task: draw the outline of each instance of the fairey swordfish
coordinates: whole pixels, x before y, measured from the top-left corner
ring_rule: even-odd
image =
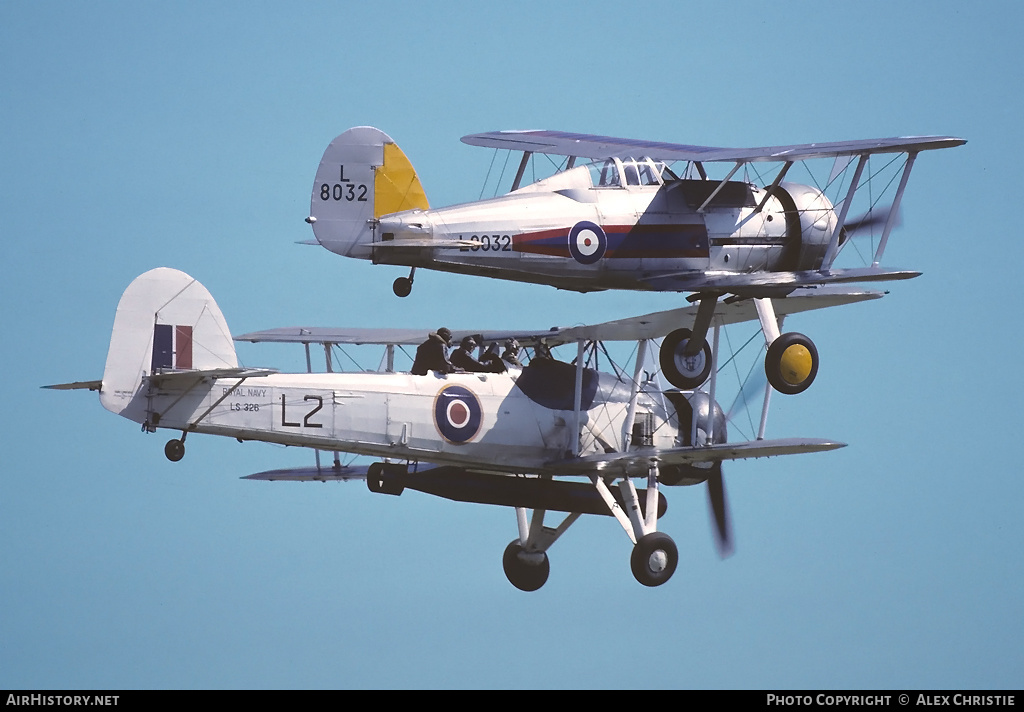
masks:
[[[411,344],[423,340],[427,331],[398,330],[276,329],[232,338],[221,311],[205,286],[181,271],[160,267],[138,277],[127,287],[117,307],[105,368],[101,380],[59,384],[50,388],[96,390],[105,409],[142,425],[146,433],[164,429],[181,433],[166,443],[165,454],[172,461],[182,460],[188,434],[202,433],[309,448],[318,451],[358,454],[376,460],[369,465],[331,465],[262,472],[249,478],[268,480],[366,480],[371,491],[395,495],[408,488],[452,499],[515,507],[520,535],[508,545],[503,561],[508,579],[521,590],[536,590],[548,579],[548,549],[582,513],[615,516],[634,544],[630,567],[639,582],[650,587],[665,583],[679,562],[675,543],[657,527],[667,503],[660,486],[707,483],[719,550],[728,554],[732,545],[722,477],[722,461],[831,450],[843,444],[824,439],[763,439],[767,396],[757,439],[728,443],[725,416],[715,400],[715,367],[706,390],[663,389],[647,359],[650,344],[698,315],[696,305],[595,325],[538,331],[454,332],[455,337],[478,332],[485,342],[514,337],[535,353],[526,366],[499,373],[395,373],[390,362],[378,372],[283,373],[238,365],[234,340],[335,344],[346,343]],[[795,291],[778,301],[778,312],[785,314],[878,298],[880,292],[837,287]],[[633,378],[624,370],[610,375],[585,366],[584,352],[607,339],[638,342]],[[713,327],[758,318],[749,300],[721,305]],[[573,343],[576,347],[575,363],[555,360],[548,349]],[[543,525],[548,510],[566,513],[558,527]],[[633,479],[646,480],[646,489],[636,490]],[[717,365],[717,337],[711,360]]]

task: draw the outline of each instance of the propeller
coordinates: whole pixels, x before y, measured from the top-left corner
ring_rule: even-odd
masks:
[[[843,229],[845,233],[844,238],[841,242],[845,242],[845,237],[853,237],[856,232],[875,227],[884,225],[892,206],[887,208],[875,209],[869,211],[854,218],[848,219],[844,224]],[[899,227],[902,223],[902,210],[897,210],[893,227]]]
[[[736,549],[732,531],[731,518],[725,489],[722,465],[720,461],[714,467],[706,482],[708,506],[716,548],[720,557],[724,559],[732,555]],[[748,373],[725,418],[727,423],[733,423],[740,413],[746,411],[748,402],[757,394],[763,394],[767,383],[767,378],[763,368],[756,368],[757,361]]]
[[[731,520],[725,490],[721,463],[717,463],[707,481],[708,504],[714,525],[713,529],[716,547],[721,558],[726,558],[734,554],[734,545],[731,528]]]

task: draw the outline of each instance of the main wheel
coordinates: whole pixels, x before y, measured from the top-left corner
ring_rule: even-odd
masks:
[[[411,293],[412,287],[412,280],[405,277],[398,277],[393,283],[393,290],[396,296],[405,298]]]
[[[175,462],[179,461],[184,457],[185,451],[185,446],[183,440],[173,439],[167,442],[164,449],[165,455],[170,461]]]
[[[641,538],[634,547],[631,557],[631,568],[634,576],[641,584],[651,587],[658,586],[668,581],[674,573],[678,563],[678,552],[674,541],[666,534],[659,532],[652,532]]]
[[[793,332],[780,335],[770,346],[765,359],[765,370],[768,381],[777,391],[786,394],[798,394],[807,389],[813,382],[818,371],[819,359],[815,344],[803,334]]]
[[[512,585],[521,590],[529,592],[537,590],[543,586],[549,575],[550,564],[546,552],[539,553],[542,558],[539,562],[532,562],[521,557],[525,553],[518,540],[514,540],[507,546],[503,555],[503,566],[506,576]]]
[[[712,365],[710,345],[705,339],[701,349],[693,356],[684,355],[684,351],[692,336],[692,332],[686,328],[676,330],[667,335],[662,344],[659,356],[662,372],[670,383],[681,389],[689,389],[698,387],[708,379]]]

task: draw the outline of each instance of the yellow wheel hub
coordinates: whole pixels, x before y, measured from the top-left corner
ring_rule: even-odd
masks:
[[[803,344],[792,344],[785,349],[781,356],[779,363],[780,376],[788,383],[795,386],[801,384],[810,376],[813,365],[813,359],[809,350]]]

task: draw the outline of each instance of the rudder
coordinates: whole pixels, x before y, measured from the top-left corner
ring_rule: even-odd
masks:
[[[325,151],[318,168],[311,195],[310,222],[318,242],[330,251],[346,256],[367,259],[372,256],[373,233],[370,222],[384,215],[416,208],[427,210],[429,205],[418,177],[408,158],[387,134],[375,128],[363,126],[350,129],[334,139]]]
[[[207,289],[195,279],[180,271],[168,268],[157,268],[137,277],[125,290],[117,307],[100,395],[102,405],[110,411],[140,423],[145,419],[146,399],[140,388],[143,378],[156,372],[175,370],[201,370],[237,367],[237,359],[231,335],[221,311]]]

